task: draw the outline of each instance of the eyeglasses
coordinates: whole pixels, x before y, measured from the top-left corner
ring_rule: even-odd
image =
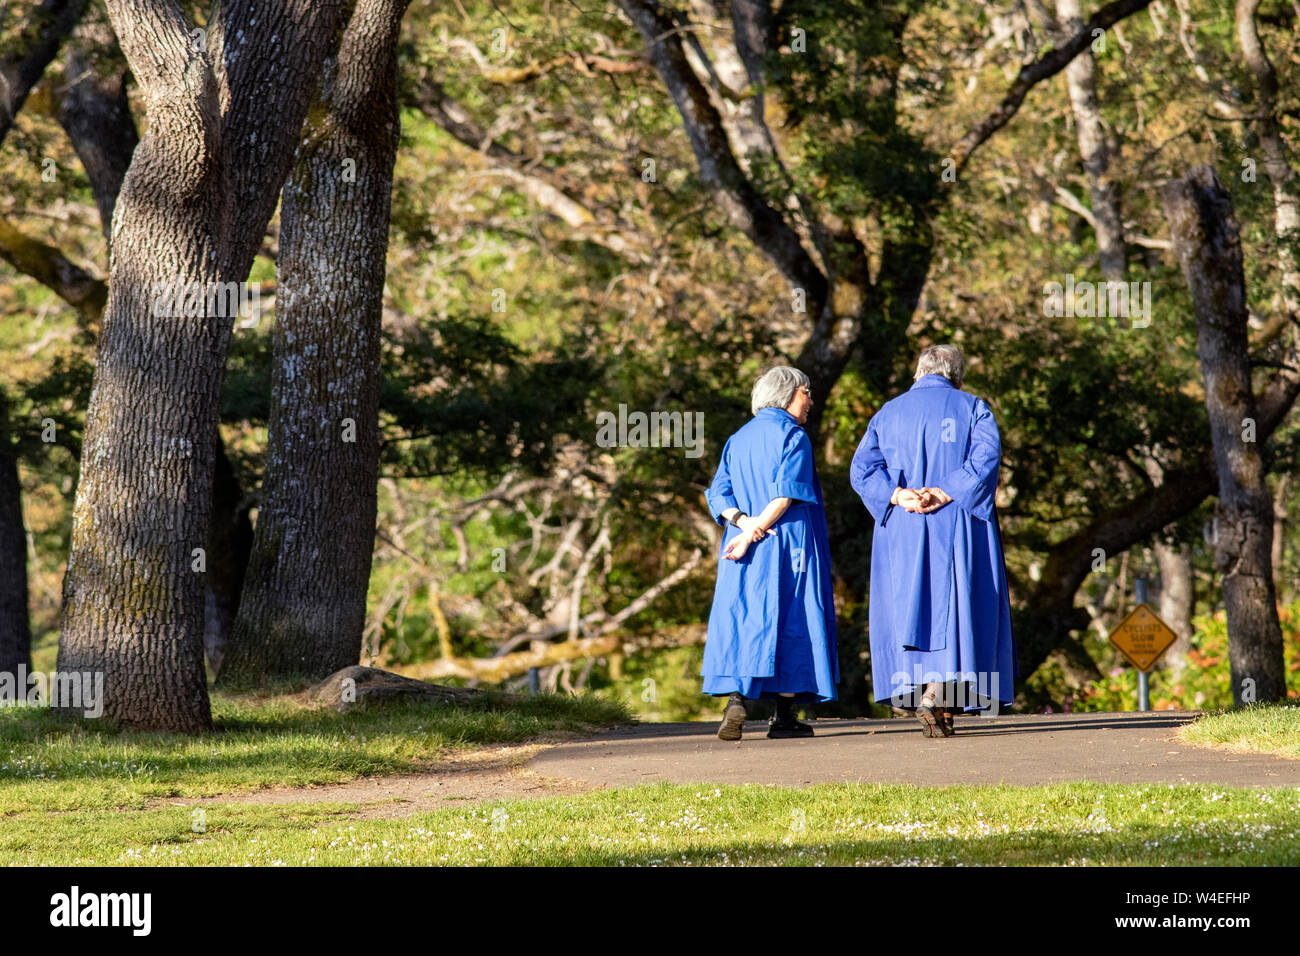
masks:
[[[798,387],[798,391],[802,391],[808,397],[810,402],[812,401],[812,393],[810,387],[805,386]]]

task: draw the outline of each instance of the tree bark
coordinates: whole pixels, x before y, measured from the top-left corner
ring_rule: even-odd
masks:
[[[210,669],[218,674],[223,664],[224,655],[235,623],[251,553],[253,530],[247,502],[219,435],[216,444],[212,511],[207,550],[208,557],[205,598],[204,650]]]
[[[110,238],[113,209],[139,137],[129,107],[126,84],[127,68],[117,48],[116,40],[107,24],[87,21],[78,25],[69,44],[65,59],[64,91],[57,110],[57,119],[69,138],[89,179],[105,236]]]
[[[83,18],[76,26],[67,47],[65,70],[57,117],[87,173],[106,237],[111,235],[112,214],[138,138],[126,93],[127,67],[109,23]],[[243,494],[219,440],[217,447],[213,508],[209,537],[205,647],[210,665],[216,671],[232,625],[253,535]],[[84,331],[94,338],[107,300],[107,283],[80,269],[55,248],[28,238],[0,219],[0,256],[62,297],[78,310]]]
[[[283,195],[268,456],[246,586],[220,677],[222,684],[245,684],[268,679],[318,679],[359,662],[375,530],[379,457],[378,400],[381,317],[393,172],[400,128],[397,98],[397,40],[407,0],[359,0],[335,58],[327,61],[323,82]]]
[[[234,315],[206,296],[217,284],[245,280],[288,168],[310,95],[310,79],[332,36],[336,9],[332,4],[290,0],[269,10],[248,0],[225,3],[205,46],[194,41],[202,36],[170,0],[107,0],[115,31],[148,105],[148,124],[123,183],[114,220],[109,292],[89,408],[64,591],[59,671],[100,672],[104,680],[104,716],[128,727],[194,732],[211,727],[203,660],[205,568],[220,393]],[[198,314],[178,315],[157,292],[179,288],[195,292],[188,302]]]
[[[1254,124],[1264,155],[1264,165],[1274,191],[1275,234],[1277,238],[1283,305],[1293,320],[1300,321],[1300,177],[1288,161],[1286,144],[1282,135],[1277,111],[1278,85],[1276,73],[1259,37],[1255,21],[1259,0],[1237,0],[1235,12],[1238,38],[1247,65],[1256,80],[1258,96]]]
[[[16,674],[19,667],[29,669],[31,640],[28,599],[27,564],[27,543],[21,503],[21,486],[18,470],[18,456],[8,429],[8,402],[4,391],[0,388],[0,673]]]
[[[1282,700],[1286,695],[1281,634],[1271,569],[1272,503],[1257,439],[1257,409],[1251,381],[1245,284],[1239,232],[1230,198],[1211,166],[1199,166],[1164,188],[1163,199],[1174,245],[1192,296],[1198,324],[1198,344],[1219,484],[1213,543],[1216,567],[1221,571],[1229,634],[1229,653],[1234,703]]]
[[[1096,64],[1090,46],[1071,61],[1064,71],[1076,128],[1076,138],[1089,187],[1095,237],[1098,245],[1101,273],[1107,281],[1124,281],[1126,269],[1125,243],[1119,190],[1109,173],[1109,159],[1115,150],[1102,119],[1097,91]],[[1056,0],[1056,20],[1048,26],[1054,40],[1062,45],[1083,30],[1080,0]]]
[[[760,249],[795,287],[806,292],[808,314],[819,317],[827,303],[828,284],[795,232],[779,211],[772,207],[743,172],[730,146],[722,121],[706,90],[690,68],[675,21],[656,0],[619,0],[619,6],[643,37],[651,61],[677,107],[697,162],[701,181],[709,188],[728,219]]]
[[[1285,546],[1285,534],[1289,513],[1287,505],[1288,497],[1289,474],[1283,474],[1280,478],[1273,497],[1274,502],[1273,515],[1273,542],[1271,558],[1275,584],[1280,602],[1286,603],[1290,592],[1289,583],[1283,577]]]
[[[31,89],[44,73],[46,67],[56,56],[60,46],[79,21],[87,5],[87,0],[45,0],[32,13],[30,19],[12,47],[0,56],[0,142],[2,142]]]
[[[1034,86],[1065,68],[1077,56],[1090,46],[1093,40],[1093,29],[1105,30],[1151,4],[1153,0],[1115,0],[1096,11],[1076,34],[1067,41],[1033,62],[1023,66],[1000,103],[986,118],[970,130],[956,143],[952,152],[958,174],[965,168],[975,150],[1014,117],[1025,98]]]
[[[1185,543],[1172,545],[1157,540],[1153,545],[1160,573],[1159,608],[1160,617],[1179,637],[1166,652],[1163,661],[1176,679],[1185,669],[1193,631],[1191,621],[1194,608],[1195,585],[1190,546]]]

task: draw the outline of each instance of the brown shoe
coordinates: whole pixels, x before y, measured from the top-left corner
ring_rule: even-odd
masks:
[[[923,735],[932,738],[944,737],[941,727],[941,709],[936,706],[936,697],[932,694],[927,694],[921,698],[920,703],[915,712],[916,718],[921,722]]]

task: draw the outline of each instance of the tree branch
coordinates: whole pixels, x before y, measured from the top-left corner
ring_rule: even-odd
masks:
[[[15,46],[0,58],[0,143],[5,138],[32,87],[38,82],[64,40],[71,32],[83,14],[88,0],[46,0],[32,14]]]
[[[818,316],[827,302],[828,280],[817,267],[796,232],[778,211],[766,202],[741,169],[730,146],[721,119],[707,92],[688,62],[677,27],[670,15],[654,0],[619,0],[620,7],[640,32],[646,44],[651,61],[676,104],[697,161],[700,179],[714,194],[725,214],[777,267],[794,286],[805,290],[810,315]]]
[[[1152,0],[1115,0],[1096,12],[1064,46],[1056,48],[1029,64],[1023,66],[997,108],[987,117],[968,132],[955,146],[951,154],[955,160],[957,173],[965,168],[975,150],[1012,119],[1033,87],[1063,70],[1075,57],[1092,43],[1094,29],[1104,30],[1136,12],[1149,6]]]
[[[69,138],[87,174],[99,213],[103,234],[110,238],[112,215],[121,186],[138,141],[138,134],[130,111],[126,87],[127,68],[117,48],[117,41],[107,23],[92,23],[88,21],[78,26],[67,48],[62,95],[57,110],[57,119]]]
[[[591,207],[576,198],[576,189],[556,170],[515,151],[493,139],[458,102],[447,95],[440,83],[429,80],[418,86],[411,104],[462,144],[490,161],[498,173],[514,181],[523,193],[544,210],[562,221],[581,237],[589,239],[632,261],[643,263],[650,261],[650,256],[640,243],[627,240],[627,228],[604,209]]]
[[[0,257],[18,270],[46,286],[75,308],[87,322],[96,322],[101,318],[107,299],[107,283],[82,269],[70,260],[57,248],[25,235],[4,218],[0,216]]]

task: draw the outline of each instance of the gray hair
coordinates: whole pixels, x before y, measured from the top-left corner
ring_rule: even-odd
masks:
[[[751,395],[751,410],[754,415],[763,407],[774,407],[785,409],[792,401],[797,390],[802,387],[810,387],[810,381],[807,375],[795,368],[784,366],[777,366],[762,374],[754,385]]]
[[[958,388],[962,386],[964,371],[964,357],[960,348],[949,343],[927,347],[920,355],[914,379],[918,379],[927,374],[935,374],[942,375]]]

